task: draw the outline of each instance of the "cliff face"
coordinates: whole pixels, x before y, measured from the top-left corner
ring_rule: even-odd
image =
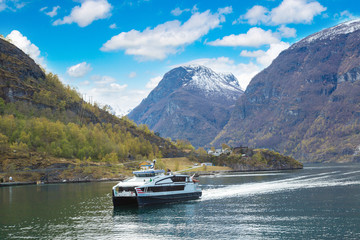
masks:
[[[360,133],[360,33],[360,21],[351,21],[312,35],[295,44],[280,54],[269,67],[253,78],[245,92],[240,98],[229,122],[213,142],[217,144],[224,142],[234,146],[241,145],[270,148],[283,153],[289,154],[303,161],[359,161]]]
[[[213,72],[211,69],[201,66],[182,66],[174,69],[165,74],[163,78],[158,85],[141,104],[134,109],[128,116],[138,124],[147,124],[150,129],[160,133],[162,137],[169,137],[173,139],[184,139],[188,140],[196,147],[206,145],[215,137],[228,121],[236,100],[243,92],[240,87],[236,78],[231,74],[226,75]]]
[[[1,97],[8,102],[14,102],[19,99],[27,98],[28,95],[32,95],[34,90],[31,82],[38,81],[44,81],[45,75],[41,68],[29,57],[16,47],[15,46],[0,38],[0,97]]]

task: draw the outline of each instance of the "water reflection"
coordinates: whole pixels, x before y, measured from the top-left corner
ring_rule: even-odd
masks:
[[[203,196],[202,200],[142,207],[132,206],[113,208],[110,191],[114,183],[65,184],[38,186],[23,186],[7,188],[0,188],[0,239],[17,239],[21,238],[52,239],[190,239],[244,239],[320,239],[328,238],[335,239],[360,239],[360,174],[360,165],[324,168],[316,167],[292,172],[246,173],[232,173],[226,176],[200,177],[200,183],[203,189]]]

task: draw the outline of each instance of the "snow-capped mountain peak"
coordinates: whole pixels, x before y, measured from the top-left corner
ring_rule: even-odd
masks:
[[[236,78],[233,74],[223,73],[217,73],[210,69],[204,66],[198,65],[185,65],[187,66],[182,66],[188,73],[187,81],[184,82],[183,87],[196,88],[206,91],[204,92],[223,92],[228,90],[233,91],[241,91],[241,88]]]
[[[305,38],[297,44],[294,45],[297,45],[307,43],[311,43],[317,40],[323,40],[328,39],[332,40],[335,37],[339,35],[347,34],[360,30],[360,19],[357,19],[349,21],[340,24],[336,26],[326,29],[317,33],[311,35]]]

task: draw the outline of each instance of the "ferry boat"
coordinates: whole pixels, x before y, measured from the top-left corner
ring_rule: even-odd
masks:
[[[132,204],[136,204],[140,206],[163,203],[191,200],[195,200],[201,198],[202,193],[197,180],[190,176],[179,174],[173,174],[165,175],[163,170],[150,169],[150,170],[133,171],[134,177],[130,179],[120,182],[112,188],[112,198],[114,207]]]

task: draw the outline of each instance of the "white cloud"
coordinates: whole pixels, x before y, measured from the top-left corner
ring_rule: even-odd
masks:
[[[202,13],[197,12],[192,15],[190,19],[182,24],[179,20],[169,21],[159,25],[152,29],[148,28],[141,32],[136,30],[132,30],[128,32],[123,32],[113,37],[104,44],[101,49],[103,51],[125,50],[125,54],[137,56],[141,60],[161,60],[166,58],[170,54],[174,54],[182,50],[185,46],[190,44],[207,34],[210,30],[220,26],[220,22],[224,21],[223,16],[220,12],[229,11],[224,9],[219,9],[218,13],[213,14],[208,10]]]
[[[59,8],[60,10],[60,6],[57,6],[53,7],[52,11],[44,13],[47,15],[51,17],[53,17],[57,15],[57,12]]]
[[[109,4],[107,0],[85,0],[87,1],[82,1],[81,6],[77,6],[73,8],[70,15],[69,16],[65,16],[62,20],[60,19],[56,20],[52,25],[70,24],[74,22],[78,24],[81,27],[85,27],[91,24],[93,21],[107,18],[111,16],[111,12],[110,12],[112,8],[111,4]]]
[[[0,0],[0,12],[6,9],[10,9],[12,11],[16,11],[16,10],[24,7],[27,3],[25,2],[20,2],[16,0]]]
[[[257,5],[252,8],[244,15],[239,18],[244,19],[248,21],[248,23],[254,25],[262,23],[270,25],[276,25],[292,23],[311,23],[314,17],[320,14],[326,10],[326,7],[322,6],[319,2],[310,0],[283,0],[280,5],[274,8],[270,11],[266,8],[262,6]]]
[[[179,16],[183,13],[185,12],[189,12],[194,13],[198,11],[197,5],[194,5],[192,9],[186,8],[188,9],[183,9],[183,10],[178,7],[172,10],[171,13],[171,14],[175,16]]]
[[[254,28],[249,29],[247,33],[245,34],[234,35],[234,34],[227,36],[223,37],[222,39],[218,39],[214,41],[208,43],[209,45],[216,46],[238,46],[257,47],[274,43],[276,43],[280,42],[279,37],[270,30],[266,31],[262,29],[257,27],[252,27]]]
[[[84,76],[89,72],[92,70],[91,66],[85,62],[84,62],[77,64],[68,68],[67,71],[67,73],[69,76],[79,78]]]
[[[317,1],[301,0],[285,0],[277,7],[271,10],[271,21],[276,24],[299,23],[311,23],[314,17],[315,16],[320,14],[327,9],[318,2]]]
[[[47,9],[49,8],[46,6],[40,9],[41,13],[42,12],[46,10]],[[1,3],[1,0],[0,1]]]
[[[180,16],[183,12],[187,12],[191,10],[190,9],[186,9],[182,10],[178,7],[174,9],[171,11],[172,16],[173,15],[176,16]]]
[[[357,18],[359,18],[347,10],[346,10],[344,11],[343,11],[339,13],[334,14],[334,16],[336,19],[340,19],[342,21],[351,20]]]
[[[89,81],[85,81],[80,87],[80,92],[85,95],[86,93],[86,100],[92,99],[92,102],[96,102],[101,106],[110,105],[115,112],[119,115],[123,115],[128,114],[129,110],[137,106],[141,101],[149,92],[147,91],[139,91],[127,90],[128,86],[127,84],[121,84],[117,83],[116,79],[109,76],[100,76],[96,75],[91,77],[91,81],[96,81],[94,85],[90,85]]]
[[[112,24],[108,27],[111,29],[116,29],[117,27],[118,26],[114,23],[115,24]]]
[[[270,48],[266,51],[260,50],[255,51],[251,51],[243,50],[240,54],[241,56],[248,57],[255,57],[257,62],[262,65],[263,68],[269,66],[272,62],[283,50],[287,49],[290,45],[289,43],[281,42],[280,43],[276,43],[270,44]]]
[[[287,27],[285,25],[281,25],[278,29],[279,32],[282,37],[288,38],[292,37],[296,37],[296,29]]]
[[[129,74],[129,78],[135,78],[137,75],[137,73],[135,72],[130,72]]]
[[[216,72],[221,73],[232,73],[237,78],[242,89],[246,89],[247,86],[252,78],[264,68],[258,65],[251,62],[246,64],[244,63],[236,63],[231,59],[227,57],[220,57],[218,58],[208,58],[196,59],[192,61],[175,66],[171,66],[174,67],[185,65],[194,64],[203,65],[210,68]]]
[[[221,15],[225,14],[229,14],[233,12],[232,6],[227,6],[229,7],[220,8],[218,9],[218,13]]]
[[[121,85],[116,83],[112,83],[110,84],[111,90],[116,92],[117,91],[125,89],[128,85],[127,84]]]
[[[268,17],[269,10],[262,6],[256,5],[250,9],[243,17],[243,19],[247,19],[249,23],[249,24],[254,25],[266,22],[270,21],[269,20],[269,15]]]
[[[35,62],[45,68],[46,67],[45,63],[44,58],[40,56],[40,51],[38,47],[32,43],[31,42],[27,37],[22,35],[19,31],[15,30],[13,30],[6,38],[10,40],[13,44],[19,48],[25,53],[29,55]]]
[[[162,79],[162,77],[160,76],[156,76],[158,77],[151,78],[149,82],[147,83],[145,87],[148,89],[152,89],[151,90],[155,88]]]

